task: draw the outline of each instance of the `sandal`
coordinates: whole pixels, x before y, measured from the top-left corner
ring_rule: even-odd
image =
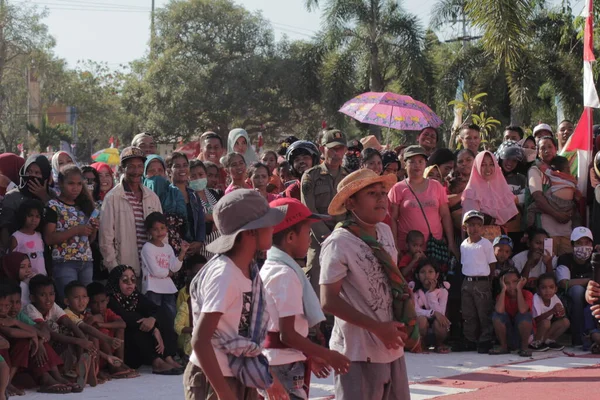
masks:
[[[434,352],[440,354],[447,354],[451,352],[451,350],[448,346],[442,345],[438,346],[437,345],[434,349]]]
[[[490,349],[488,353],[491,355],[499,355],[508,354],[511,352],[506,348],[499,347],[495,347],[491,349]]]
[[[532,357],[532,351],[530,350],[526,350],[522,349],[518,351],[518,355],[521,357]]]
[[[597,343],[595,343],[591,345],[590,350],[591,354],[600,354],[600,345]]]
[[[71,389],[71,393],[79,393],[83,392],[84,388],[80,385],[77,383],[69,383],[68,385]]]
[[[38,390],[39,393],[56,394],[67,394],[72,392],[72,388],[68,385],[59,383],[58,383],[48,386],[40,387]]]

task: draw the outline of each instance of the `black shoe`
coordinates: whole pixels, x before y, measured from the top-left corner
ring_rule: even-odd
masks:
[[[480,354],[489,354],[489,352],[493,347],[492,342],[488,342],[480,342],[477,346],[477,352]]]
[[[451,347],[452,352],[459,352],[476,351],[477,349],[477,344],[473,342],[467,340],[456,343],[452,348]]]
[[[549,348],[545,343],[544,343],[539,340],[535,341],[534,341],[528,345],[529,349],[535,352],[544,352],[550,349]]]

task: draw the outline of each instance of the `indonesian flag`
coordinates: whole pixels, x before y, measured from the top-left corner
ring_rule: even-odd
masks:
[[[579,189],[585,197],[587,186],[588,175],[592,152],[593,128],[593,121],[592,108],[600,108],[600,100],[593,80],[592,63],[596,61],[593,52],[593,0],[586,0],[586,6],[582,16],[586,18],[584,34],[583,73],[583,100],[584,110],[574,132],[568,140],[560,154],[570,159],[572,167],[571,170],[577,173]]]

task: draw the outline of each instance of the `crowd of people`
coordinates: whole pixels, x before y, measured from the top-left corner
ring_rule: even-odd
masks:
[[[587,199],[577,188],[577,157],[573,154],[557,155],[573,131],[573,123],[563,120],[555,134],[549,125],[539,124],[527,138],[519,126],[507,126],[502,144],[494,152],[483,148],[478,125],[464,125],[459,132],[460,151],[443,148],[436,128],[423,128],[413,145],[385,148],[374,135],[350,141],[340,129],[324,129],[314,142],[285,137],[278,149],[257,154],[245,129],[233,129],[225,140],[214,131],[199,137],[201,152],[195,160],[178,151],[164,159],[157,155],[153,137],[142,132],[120,154],[120,165],[115,169],[105,163],[82,165],[66,151],[24,158],[8,153],[0,155],[0,249],[2,253],[0,291],[0,400],[34,386],[46,393],[71,393],[115,379],[136,379],[140,365],[149,365],[155,375],[182,375],[187,399],[307,399],[311,372],[321,378],[335,372],[335,398],[410,399],[404,351],[475,351],[492,355],[515,352],[526,358],[539,351],[561,350],[566,340],[596,354],[600,353],[599,307],[600,286],[593,281],[592,255],[600,242],[600,233],[585,222],[600,219],[600,154],[591,164]]]

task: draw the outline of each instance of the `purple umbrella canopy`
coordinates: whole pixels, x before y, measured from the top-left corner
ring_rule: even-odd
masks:
[[[428,106],[406,95],[400,95],[389,92],[367,92],[355,97],[344,104],[339,111],[357,120],[362,123],[370,124],[400,130],[415,130],[419,131],[427,127],[439,127],[443,122]]]

